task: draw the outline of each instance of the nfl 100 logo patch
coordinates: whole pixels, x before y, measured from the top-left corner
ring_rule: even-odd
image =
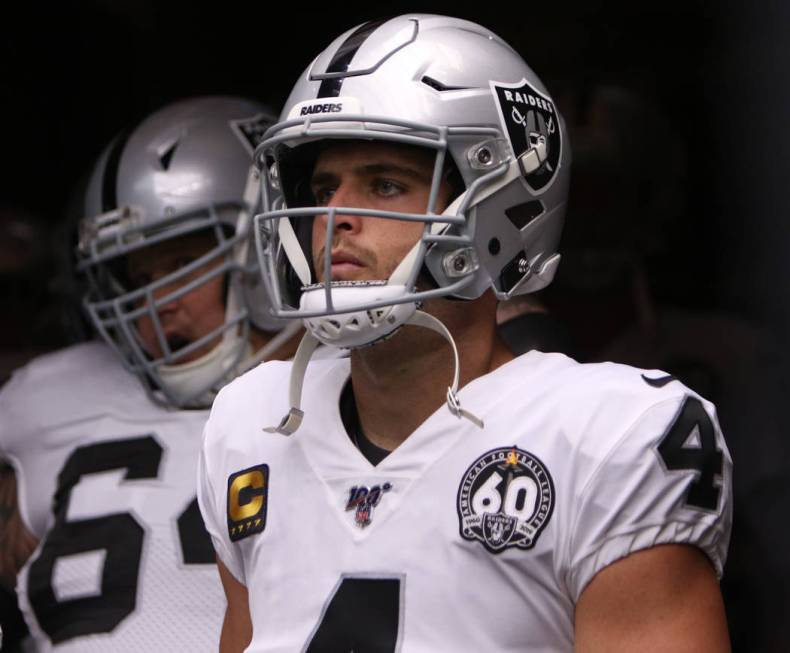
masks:
[[[347,511],[355,510],[355,523],[361,528],[367,527],[371,522],[374,508],[380,503],[383,495],[392,489],[392,484],[388,482],[381,484],[377,484],[370,487],[362,485],[356,485],[350,488],[348,498],[345,509]]]
[[[469,467],[464,475],[458,491],[457,506],[461,536],[468,541],[480,541],[489,552],[499,553],[508,548],[530,549],[535,545],[540,534],[548,523],[554,508],[555,494],[553,482],[544,464],[532,454],[514,446],[495,449],[484,454]]]

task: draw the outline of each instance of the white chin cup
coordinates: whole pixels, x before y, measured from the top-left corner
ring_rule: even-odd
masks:
[[[251,351],[239,357],[240,348],[245,347],[250,350],[250,345],[237,335],[223,338],[220,343],[209,352],[196,360],[181,364],[159,366],[158,372],[162,388],[178,405],[203,406],[210,406],[217,392],[236,361],[245,359]]]
[[[408,293],[405,285],[392,285],[379,281],[362,281],[360,282],[331,282],[331,295],[334,313],[315,317],[304,318],[303,323],[316,339],[326,345],[341,348],[355,348],[371,344],[390,335],[412,317],[418,307],[414,301],[368,309],[343,312],[344,308],[356,307],[384,300],[395,300],[404,297]],[[300,301],[300,311],[327,311],[325,288],[323,284],[318,284],[303,291]]]

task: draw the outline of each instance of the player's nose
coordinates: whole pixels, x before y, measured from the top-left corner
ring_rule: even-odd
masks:
[[[153,280],[152,288],[150,294],[150,298],[155,306],[156,311],[161,315],[176,310],[180,299],[186,291],[180,292],[184,287],[185,283],[170,275],[164,274]]]
[[[364,208],[361,195],[353,184],[347,184],[341,183],[335,191],[327,204],[328,208],[340,209],[334,213],[334,231],[341,231],[354,233],[360,231],[362,218],[358,215],[350,214],[342,209],[349,208]],[[329,217],[328,213],[322,216],[326,226],[328,225]]]

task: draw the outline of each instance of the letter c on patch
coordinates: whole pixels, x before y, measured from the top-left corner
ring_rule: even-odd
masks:
[[[240,475],[234,478],[229,489],[228,501],[229,514],[232,520],[238,522],[256,515],[262,509],[265,479],[261,470],[256,469]],[[241,498],[242,492],[248,489],[246,496]]]

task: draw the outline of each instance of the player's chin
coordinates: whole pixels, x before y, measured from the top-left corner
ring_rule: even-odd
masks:
[[[157,343],[146,342],[143,340],[141,350],[147,360],[152,361],[158,360],[164,357],[165,353]]]
[[[198,338],[190,339],[181,336],[173,339],[171,344],[171,338],[167,339],[173,353],[173,364],[177,365],[190,363],[204,357],[220,344],[221,340],[220,336],[217,337],[195,349],[184,352],[184,350],[194,342]]]
[[[190,340],[180,337],[166,337],[167,350],[163,349],[160,345],[156,337],[149,339],[145,338],[141,339],[142,350],[146,357],[150,361],[162,361],[164,358],[168,364],[179,364],[197,358],[192,353],[186,354],[180,353],[190,344]]]

